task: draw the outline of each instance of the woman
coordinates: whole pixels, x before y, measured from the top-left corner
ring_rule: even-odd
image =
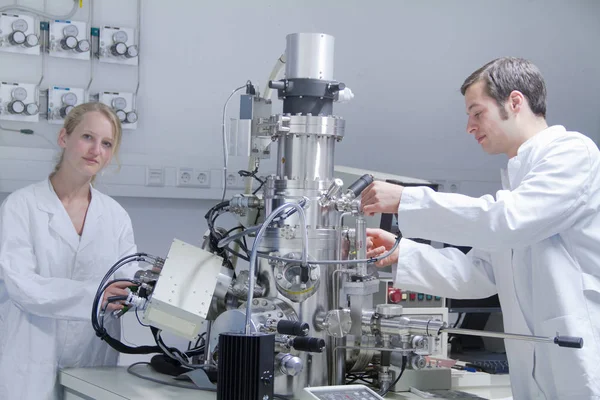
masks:
[[[75,107],[67,116],[58,137],[58,144],[63,150],[59,163],[48,179],[16,191],[9,195],[0,208],[0,399],[51,399],[62,398],[56,376],[59,368],[116,365],[119,354],[95,336],[90,320],[93,299],[101,280],[109,268],[122,256],[136,252],[131,222],[127,213],[116,201],[94,189],[91,185],[97,173],[108,165],[117,152],[121,141],[121,124],[110,108],[101,103],[87,103]],[[111,284],[104,297],[126,294],[127,283]],[[120,326],[114,321],[106,326],[111,336],[120,337]],[[110,304],[109,309],[121,308],[120,304]]]

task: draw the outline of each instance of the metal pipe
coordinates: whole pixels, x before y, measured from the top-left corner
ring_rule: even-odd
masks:
[[[254,292],[256,267],[257,253],[260,241],[266,230],[272,221],[284,210],[291,208],[295,208],[300,217],[300,221],[304,230],[303,241],[304,239],[302,255],[303,265],[306,266],[307,255],[306,226],[306,219],[304,210],[298,203],[284,203],[272,212],[265,220],[256,236],[252,249],[250,257],[249,276],[249,284],[246,308],[245,332],[248,336],[250,334],[251,320],[251,312],[252,300]]]
[[[443,328],[440,330],[448,333],[461,334],[473,336],[486,337],[506,339],[510,339],[531,341],[551,343],[555,342],[555,338],[527,335],[506,333],[500,332],[494,332],[475,330],[456,328]]]

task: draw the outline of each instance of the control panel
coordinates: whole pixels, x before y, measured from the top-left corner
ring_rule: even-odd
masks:
[[[315,400],[313,399],[322,400],[385,400],[371,389],[363,385],[343,385],[341,386],[307,387],[305,388],[300,397],[301,400]]]
[[[415,292],[394,287],[393,280],[380,279],[380,291],[374,295],[375,304],[397,304],[401,305],[405,308],[420,308],[445,307],[445,298],[430,294]]]

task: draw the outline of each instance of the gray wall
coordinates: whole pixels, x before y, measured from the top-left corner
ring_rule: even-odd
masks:
[[[397,0],[364,2],[356,0],[336,1],[311,0],[299,1],[229,1],[217,2],[144,0],[150,14],[143,28],[150,29],[156,16],[176,17],[177,13],[197,13],[198,30],[197,75],[188,77],[200,88],[208,81],[218,82],[219,92],[199,92],[197,110],[220,109],[222,101],[236,84],[252,77],[246,73],[247,65],[266,76],[285,43],[285,34],[293,32],[323,31],[336,37],[336,77],[352,88],[357,97],[350,104],[336,106],[336,113],[347,120],[346,137],[337,149],[337,164],[431,179],[453,179],[463,181],[462,192],[478,195],[498,187],[498,170],[506,161],[504,156],[486,156],[471,136],[465,133],[466,116],[459,88],[464,78],[481,65],[493,58],[506,55],[521,56],[530,59],[540,67],[548,83],[548,123],[565,125],[568,129],[581,131],[598,142],[600,134],[600,0],[467,0],[419,1]],[[206,228],[204,214],[214,201],[129,198],[116,198],[131,215],[139,249],[158,255],[165,255],[173,237],[197,244]],[[221,115],[216,112],[198,120],[198,126],[219,126]],[[140,342],[151,342],[149,335],[137,331],[126,336]],[[218,65],[220,73],[204,74],[211,65]]]

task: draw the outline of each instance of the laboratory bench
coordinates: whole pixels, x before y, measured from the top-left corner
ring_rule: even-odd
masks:
[[[64,400],[125,400],[159,400],[166,399],[189,400],[216,400],[216,393],[186,388],[176,387],[153,382],[137,377],[127,372],[127,367],[103,367],[99,368],[77,368],[60,370],[59,380],[64,393]],[[452,390],[458,390],[469,393],[488,399],[512,399],[509,377],[508,375],[493,375],[481,372],[469,372],[452,370]],[[390,393],[384,398],[389,399],[422,399],[422,397],[412,393],[404,392],[402,393]],[[160,380],[164,380],[166,376],[149,370],[145,375],[154,377]]]

